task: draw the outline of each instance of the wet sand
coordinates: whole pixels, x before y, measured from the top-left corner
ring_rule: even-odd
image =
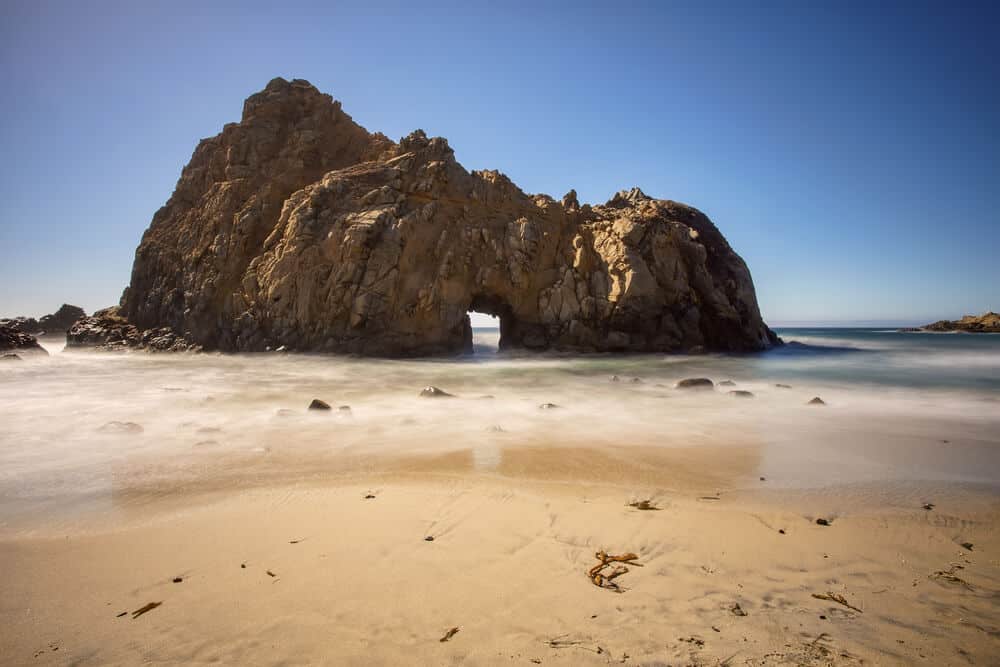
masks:
[[[1000,505],[993,491],[971,485],[851,485],[815,491],[780,489],[770,479],[744,484],[760,463],[757,447],[729,445],[717,448],[502,448],[484,469],[473,450],[366,460],[311,477],[259,479],[248,473],[194,483],[138,484],[133,475],[104,508],[8,523],[0,533],[0,567],[6,576],[0,603],[0,652],[8,664],[135,664],[139,662],[257,664],[555,664],[713,665],[994,664],[1000,649]],[[621,592],[595,586],[588,577],[597,551],[637,554],[637,565],[615,580]],[[649,499],[659,510],[642,512],[627,503]],[[856,610],[812,594],[840,596]],[[132,613],[152,602],[162,604],[135,618]]]

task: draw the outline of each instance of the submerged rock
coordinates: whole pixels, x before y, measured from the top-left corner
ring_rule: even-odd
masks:
[[[739,398],[754,398],[754,394],[752,392],[744,390],[733,390],[728,392],[727,391],[728,395]]]
[[[142,433],[144,430],[140,424],[134,422],[110,421],[101,426],[98,430],[107,433],[134,434]]]
[[[688,378],[678,381],[674,386],[678,389],[710,389],[714,387],[714,384],[712,380],[707,378]]]
[[[20,356],[14,353],[7,353],[0,356],[0,360],[7,361],[21,361],[22,359]]]
[[[736,384],[734,381],[730,380],[723,380],[718,383],[718,386],[735,386]]]
[[[818,397],[814,397],[809,401],[808,401],[807,405],[826,405],[825,401],[819,397],[817,396]]]
[[[693,350],[754,351],[781,343],[761,318],[749,270],[708,217],[690,206],[648,196],[637,188],[621,191],[603,205],[581,205],[572,191],[562,200],[525,193],[499,171],[468,171],[457,162],[447,141],[417,130],[396,143],[355,123],[334,100],[305,81],[276,79],[245,101],[241,120],[199,144],[167,204],[156,213],[137,250],[130,284],[122,297],[121,314],[141,330],[164,328],[208,350],[256,351],[283,346],[300,351],[330,351],[389,356],[455,354],[471,349],[470,309],[500,317],[500,347],[539,350],[657,352]]]
[[[48,355],[47,351],[41,346],[33,335],[16,330],[6,326],[0,326],[0,352],[8,352],[13,353],[20,358],[17,353],[28,354],[35,354]]]

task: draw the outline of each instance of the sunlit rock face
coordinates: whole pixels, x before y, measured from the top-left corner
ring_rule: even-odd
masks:
[[[396,143],[356,125],[334,100],[304,81],[276,79],[246,101],[241,122],[200,143],[168,203],[155,216],[137,251],[130,285],[122,298],[122,314],[141,329],[167,327],[205,349],[248,351],[279,348],[399,356],[458,353],[471,348],[470,309],[500,317],[501,347],[539,350],[660,352],[693,350],[754,351],[779,342],[760,317],[749,269],[705,215],[683,204],[648,197],[638,189],[621,192],[602,206],[580,205],[572,191],[558,201],[546,195],[528,195],[497,171],[468,172],[457,162],[446,140],[415,132]]]

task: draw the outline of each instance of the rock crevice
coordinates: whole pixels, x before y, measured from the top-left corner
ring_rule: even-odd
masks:
[[[529,195],[497,171],[465,171],[444,138],[431,138],[419,130],[395,143],[356,124],[334,100],[303,81],[276,79],[246,101],[241,122],[200,143],[169,201],[155,216],[137,251],[131,282],[122,299],[121,314],[140,330],[165,328],[194,345],[210,349],[249,351],[279,348],[395,356],[453,353],[471,348],[470,309],[499,316],[502,348],[581,351],[753,351],[779,342],[760,317],[749,269],[704,214],[678,202],[650,198],[637,188],[620,192],[603,205],[580,205],[573,190],[558,201],[546,195]]]

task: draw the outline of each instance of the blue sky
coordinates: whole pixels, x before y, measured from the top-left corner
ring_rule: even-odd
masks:
[[[243,99],[275,76],[307,79],[339,100],[363,126],[398,138],[419,127],[448,139],[466,168],[499,168],[527,191],[560,195],[575,187],[582,201],[603,202],[618,190],[638,185],[650,195],[693,204],[711,217],[751,267],[764,317],[771,323],[876,321],[917,322],[1000,308],[1000,215],[995,196],[1000,180],[1000,12],[995,3],[652,3],[627,6],[493,3],[341,3],[9,2],[0,9],[0,153],[0,315],[41,315],[68,301],[90,310],[115,303],[128,280],[135,246],[156,209],[165,202],[198,140],[239,119]]]

